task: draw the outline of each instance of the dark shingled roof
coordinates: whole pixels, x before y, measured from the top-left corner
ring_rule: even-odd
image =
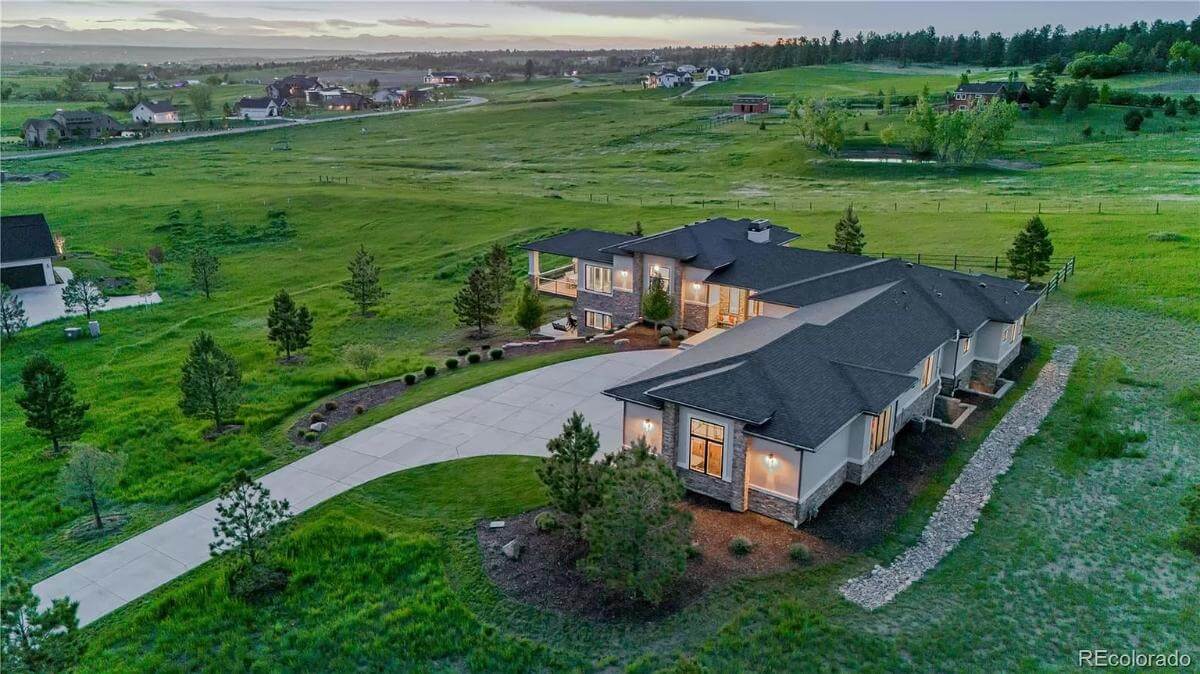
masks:
[[[963,93],[997,94],[1008,88],[1009,82],[984,82],[982,83],[975,83],[961,84],[957,87],[956,92]]]
[[[170,101],[144,101],[143,104],[151,111],[155,113],[159,113],[175,111],[176,109]]]
[[[775,226],[764,220],[713,218],[609,247],[609,253],[642,253],[678,259],[698,268],[716,270],[735,261],[732,242],[747,241],[747,229],[768,226],[769,244],[782,244],[795,239],[798,235],[783,227]]]
[[[266,109],[273,100],[278,108],[286,105],[286,99],[275,99],[268,96],[266,97],[243,97],[237,102],[236,107],[240,108],[259,109]]]
[[[731,256],[731,262],[717,269],[706,278],[705,282],[757,290],[761,290],[833,272],[873,263],[878,260],[856,255],[787,247],[757,244],[746,240],[744,236],[740,239],[723,241],[724,250]]]
[[[0,216],[0,260],[5,262],[58,256],[47,222],[42,214],[37,214]]]
[[[638,238],[631,235],[585,229],[580,229],[526,244],[523,249],[607,263],[611,264],[613,260],[612,253],[602,250]]]

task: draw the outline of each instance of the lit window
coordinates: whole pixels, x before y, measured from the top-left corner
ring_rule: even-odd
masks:
[[[889,406],[878,415],[872,418],[871,427],[871,435],[870,452],[874,453],[890,439],[893,421],[892,416],[892,407]]]
[[[748,314],[750,317],[754,317],[763,315],[763,302],[758,300],[750,300],[748,304]]]
[[[669,267],[655,264],[651,266],[649,275],[650,279],[650,287],[653,287],[656,279],[661,280],[663,290],[669,294],[672,292],[671,281],[671,271]]]
[[[929,386],[933,379],[935,359],[933,355],[929,355],[925,360],[923,368],[922,381],[921,386],[923,390]]]
[[[690,423],[689,468],[694,471],[706,474],[715,477],[723,477],[723,467],[724,426],[707,422],[697,419],[692,419]]]
[[[626,291],[632,291],[632,275],[628,269],[621,269],[616,271],[613,286],[614,289]]]
[[[611,268],[593,265],[585,265],[585,289],[590,291],[602,293],[611,293],[612,289],[612,272]]]
[[[612,319],[611,315],[595,311],[585,310],[585,324],[590,328],[601,330],[608,330],[612,328]]]
[[[960,340],[961,352],[964,354],[968,353],[970,349],[970,337]]]
[[[708,294],[707,290],[707,286],[699,282],[688,282],[686,285],[686,301],[697,303],[706,303]]]

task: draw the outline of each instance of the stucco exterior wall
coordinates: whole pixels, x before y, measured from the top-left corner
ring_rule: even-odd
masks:
[[[788,497],[794,500],[798,497],[802,451],[762,438],[748,437],[746,455],[747,461],[746,476],[751,489],[757,488],[781,496]]]
[[[625,447],[629,445],[640,437],[644,437],[649,445],[656,451],[661,452],[663,445],[663,426],[662,422],[663,414],[661,410],[629,402],[624,402],[622,443]],[[650,426],[648,431],[646,426],[648,421]]]

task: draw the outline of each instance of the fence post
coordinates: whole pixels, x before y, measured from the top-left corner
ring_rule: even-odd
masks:
[[[985,213],[987,213],[989,209],[989,207],[988,202],[985,202]]]
[[[1155,214],[1158,215],[1160,214],[1160,202],[1156,201],[1156,207]]]
[[[955,270],[957,270],[958,264],[958,255],[956,254],[954,255],[953,268]]]
[[[917,256],[917,260],[916,262],[918,265],[921,264],[921,258],[922,254],[918,252]]]
[[[941,200],[938,200],[937,203],[937,212],[939,212],[940,214]]]
[[[1098,205],[1097,214],[1101,214],[1102,212],[1102,202],[1098,201]]]
[[[1042,212],[1042,204],[1039,200],[1038,205],[1038,214],[1041,214]]]
[[[998,272],[998,256],[995,256],[994,261],[994,272]]]

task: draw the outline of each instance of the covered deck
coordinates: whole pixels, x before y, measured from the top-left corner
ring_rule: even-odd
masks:
[[[528,252],[530,280],[539,291],[555,296],[576,298],[578,290],[579,259],[612,265],[612,254],[602,250],[634,238],[629,235],[585,229],[571,231],[524,245]],[[541,257],[543,253],[550,255],[558,266],[543,271]],[[569,264],[560,264],[563,258],[570,258]]]

